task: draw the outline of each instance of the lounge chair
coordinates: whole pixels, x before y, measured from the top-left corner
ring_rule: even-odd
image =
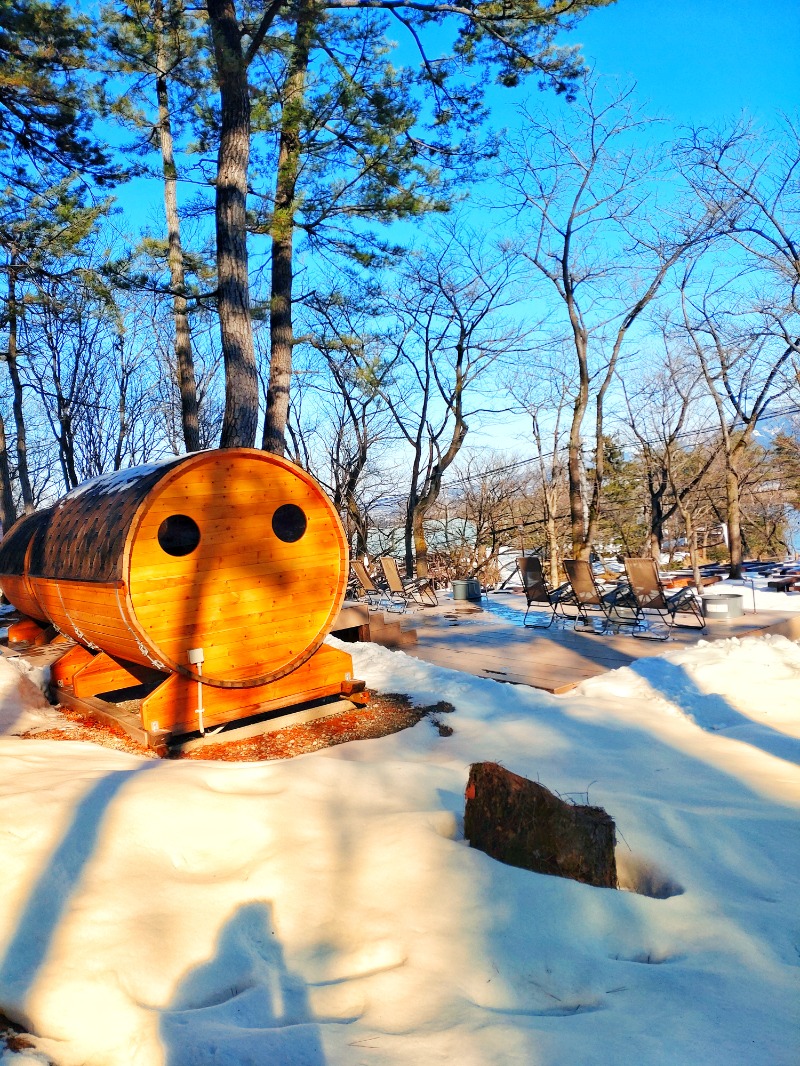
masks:
[[[400,610],[405,610],[410,603],[420,606],[438,606],[438,600],[432,583],[426,578],[404,580],[400,575],[396,560],[391,557],[381,557],[379,561],[387,583],[389,594],[393,602]]]
[[[625,557],[624,562],[630,589],[630,593],[643,617],[645,611],[654,612],[666,627],[666,632],[662,636],[646,628],[642,635],[657,639],[668,639],[672,626],[704,629],[705,624],[700,605],[692,589],[688,587],[682,588],[671,594],[667,592],[661,580],[653,558],[639,558]],[[688,622],[683,626],[675,621],[678,614],[684,614],[693,619],[693,623]]]
[[[564,610],[566,604],[575,604],[575,599],[568,582],[555,589],[551,588],[544,575],[540,558],[536,556],[518,557],[517,564],[526,597],[527,605],[523,623],[527,628],[549,628],[553,623],[560,608],[564,619],[569,617]],[[528,622],[528,615],[532,608],[536,609],[546,608],[550,613],[549,621],[545,623]]]
[[[387,589],[379,587],[374,581],[367,570],[365,565],[359,560],[351,560],[351,571],[360,592],[360,598],[366,599],[368,606],[378,609],[393,610],[399,610],[398,606],[394,603]]]
[[[631,597],[627,584],[622,583],[610,590],[603,589],[598,582],[591,564],[584,560],[564,560],[564,565],[571,588],[575,598],[574,602],[578,612],[574,628],[594,632],[594,618],[599,616],[602,620],[601,633],[617,629],[624,626],[635,629],[642,625],[641,615]]]

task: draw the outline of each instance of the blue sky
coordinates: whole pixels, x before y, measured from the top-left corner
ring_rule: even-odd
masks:
[[[615,5],[590,13],[562,43],[580,44],[589,63],[597,75],[637,82],[637,96],[648,114],[669,120],[657,133],[665,139],[680,126],[726,124],[747,111],[757,122],[770,126],[782,112],[800,111],[800,77],[795,66],[800,49],[800,0],[774,0],[765,15],[753,4],[738,0],[619,0]],[[568,107],[528,84],[513,92],[492,89],[493,119],[496,126],[516,124],[514,106],[525,98],[548,107]],[[527,451],[529,428],[526,421],[504,419],[488,432],[477,428],[469,445]]]
[[[767,124],[782,110],[792,111],[800,108],[800,78],[796,65],[800,49],[800,0],[773,0],[764,15],[751,0],[620,0],[609,7],[591,12],[562,43],[580,44],[597,74],[637,81],[638,97],[651,113],[672,120],[677,124],[711,124],[731,119],[745,110]],[[525,97],[538,95],[530,82],[514,92],[497,88],[490,90],[495,125],[502,126],[511,119],[513,106]],[[119,191],[121,203],[129,205],[134,197],[141,212],[143,191],[149,217],[161,210],[161,187],[142,182]]]
[[[631,76],[638,82],[640,99],[651,103],[655,111],[679,123],[708,124],[734,117],[744,109],[767,121],[779,111],[796,109],[800,103],[800,78],[796,62],[800,49],[800,0],[774,0],[769,5],[742,0],[620,0],[610,7],[590,14],[571,36],[571,40],[582,44],[596,71],[605,75]]]
[[[797,70],[797,58],[800,53],[800,0],[773,0],[764,14],[756,4],[742,0],[619,0],[613,5],[589,13],[570,34],[564,34],[561,43],[580,46],[595,74],[637,84],[636,96],[649,115],[671,121],[674,130],[685,125],[723,125],[745,112],[766,126],[782,113],[800,110],[800,75]],[[494,125],[514,124],[513,109],[521,100],[534,96],[533,103],[543,103],[546,93],[536,93],[534,79],[516,90],[490,89]]]

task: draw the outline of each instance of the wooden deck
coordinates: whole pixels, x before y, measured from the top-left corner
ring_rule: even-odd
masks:
[[[587,678],[627,665],[639,658],[660,655],[672,648],[694,644],[700,641],[776,632],[793,639],[800,639],[800,612],[747,612],[742,618],[708,621],[705,630],[673,629],[669,640],[663,641],[621,634],[594,634],[575,632],[572,627],[555,624],[549,629],[526,629],[521,624],[525,608],[524,596],[511,594],[484,599],[482,605],[447,602],[434,609],[420,609],[405,616],[404,625],[413,625],[417,632],[417,643],[402,649],[409,654],[433,664],[504,682],[524,684],[554,693],[567,692]]]

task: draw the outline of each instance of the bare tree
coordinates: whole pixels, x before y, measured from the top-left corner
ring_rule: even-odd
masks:
[[[389,336],[392,374],[380,388],[401,436],[412,451],[405,525],[406,569],[427,576],[427,542],[424,527],[425,517],[439,496],[445,472],[456,459],[468,432],[470,419],[480,413],[483,405],[471,406],[477,381],[487,382],[498,361],[522,350],[521,330],[505,321],[502,313],[516,298],[512,284],[517,261],[504,246],[491,248],[461,227],[456,235],[450,231],[418,258],[410,259],[386,312],[394,316],[395,324]]]
[[[525,111],[522,135],[507,149],[504,181],[525,236],[521,251],[561,303],[574,353],[575,376],[571,385],[572,413],[567,450],[573,552],[587,559],[597,530],[605,472],[604,419],[606,401],[626,342],[645,309],[652,303],[673,268],[689,249],[709,238],[709,219],[703,212],[678,218],[661,212],[656,197],[656,176],[662,168],[653,153],[642,152],[637,146],[651,122],[633,103],[633,89],[610,93],[588,77],[584,79],[584,98],[566,115],[553,118],[542,112]],[[585,487],[582,457],[584,421],[591,404],[594,408],[593,433],[594,462],[590,487]]]
[[[559,347],[546,343],[539,353],[526,357],[535,364],[532,374],[530,364],[516,368],[510,391],[517,405],[522,407],[530,419],[532,437],[535,449],[535,462],[544,530],[550,582],[554,586],[558,584],[561,555],[560,518],[567,507],[568,493],[565,428],[570,401],[572,375],[569,369],[569,352],[565,344]]]
[[[458,476],[448,484],[432,515],[440,519],[437,539],[443,546],[437,550],[437,558],[447,557],[437,568],[447,579],[474,575],[487,584],[495,584],[500,580],[502,564],[508,562],[509,553],[521,554],[532,544],[541,551],[543,529],[551,546],[545,519],[541,517],[544,508],[541,478],[528,460],[515,459],[502,453],[492,451],[471,456],[459,465]],[[556,547],[554,556],[559,559],[560,549]]]
[[[664,321],[660,330],[664,359],[648,372],[642,368],[634,384],[623,384],[627,413],[626,421],[632,435],[642,465],[649,505],[649,546],[652,557],[658,562],[662,551],[667,524],[679,513],[685,525],[688,539],[692,544],[692,514],[688,503],[712,466],[716,452],[708,436],[709,413],[702,388],[702,375],[690,355],[674,338],[669,322]],[[697,565],[696,538],[693,544],[693,564]]]
[[[742,577],[741,485],[743,461],[752,442],[757,424],[784,389],[781,375],[795,348],[759,329],[760,315],[755,316],[736,297],[728,278],[712,287],[713,277],[698,291],[693,291],[693,270],[687,269],[681,284],[681,303],[684,327],[697,359],[710,397],[716,410],[719,425],[721,449],[725,465],[726,515],[730,556],[730,573],[732,577]]]
[[[100,473],[145,461],[164,452],[166,444],[157,414],[158,372],[151,355],[151,334],[137,306],[124,307],[110,303],[106,295],[99,294],[92,285],[79,285],[80,275],[41,284],[38,302],[25,319],[25,386],[38,401],[56,451],[66,491]]]
[[[701,203],[721,220],[728,247],[727,254],[743,272],[736,291],[746,291],[763,318],[762,327],[792,349],[795,361],[800,353],[800,236],[800,129],[797,122],[786,117],[775,132],[760,130],[752,121],[742,120],[730,128],[716,131],[706,129],[694,130],[679,144],[678,152],[685,175]]]
[[[313,470],[329,491],[335,506],[343,518],[356,554],[363,556],[367,550],[369,508],[383,491],[380,476],[375,482],[378,462],[394,422],[381,392],[390,369],[382,339],[369,331],[370,294],[349,278],[344,291],[334,288],[326,292],[317,291],[309,297],[306,310],[306,332],[299,340],[310,357],[305,374],[294,375],[306,378],[306,388],[295,391],[310,397],[304,409],[313,409],[314,423],[301,425],[300,419],[289,419],[288,430],[296,449],[302,440],[306,449],[305,464]]]
[[[800,348],[800,246],[797,235],[800,218],[800,138],[796,124],[786,119],[777,139],[767,136],[745,121],[723,131],[693,130],[679,146],[683,170],[701,204],[719,217],[724,238],[723,255],[688,270],[681,286],[683,321],[718,415],[725,466],[726,510],[732,576],[741,576],[742,559],[741,492],[744,460],[752,443],[757,423],[789,382],[797,385]],[[705,266],[707,277],[699,275]]]

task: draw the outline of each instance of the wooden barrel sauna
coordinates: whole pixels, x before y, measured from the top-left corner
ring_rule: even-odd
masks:
[[[347,546],[341,523],[327,495],[310,475],[283,458],[249,448],[200,453],[105,475],[79,486],[54,506],[18,520],[0,544],[0,585],[13,606],[91,649],[99,649],[118,660],[197,678],[188,656],[189,649],[203,649],[202,681],[211,686],[238,688],[267,684],[290,673],[316,653],[336,618],[344,598],[348,568]]]

